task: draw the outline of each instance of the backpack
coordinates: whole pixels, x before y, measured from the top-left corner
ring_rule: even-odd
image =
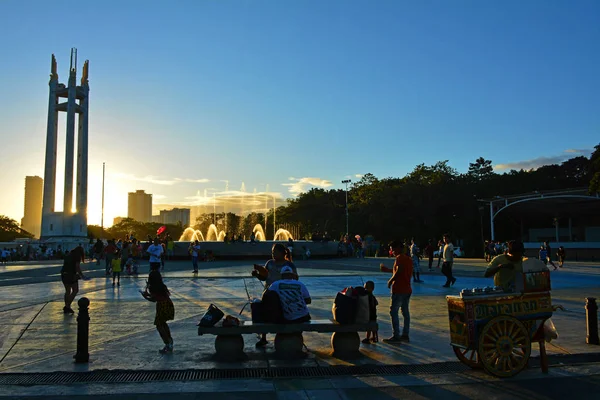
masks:
[[[268,290],[264,290],[261,301],[258,301],[251,303],[252,322],[257,323],[284,323],[286,322],[284,317],[280,299],[278,294],[274,291]]]

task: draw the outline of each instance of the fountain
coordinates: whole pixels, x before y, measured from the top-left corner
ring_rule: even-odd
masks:
[[[189,227],[184,230],[178,241],[182,241],[193,242],[197,240],[200,241],[205,241],[204,236],[200,230],[195,230]]]
[[[223,231],[219,232],[214,224],[211,224],[208,229],[208,231],[206,237],[206,241],[222,241],[224,240],[225,232]]]
[[[255,239],[258,241],[265,241],[266,239],[264,231],[261,225],[260,224],[256,224],[253,229],[253,231],[255,235]]]
[[[290,238],[293,239],[292,235],[291,234],[288,230],[280,228],[280,229],[277,230],[274,237],[274,241],[282,240],[285,241],[289,240]]]

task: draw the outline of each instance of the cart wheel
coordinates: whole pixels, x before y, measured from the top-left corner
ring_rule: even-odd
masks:
[[[479,355],[484,368],[490,373],[499,377],[510,377],[516,375],[525,367],[530,356],[531,348],[531,343],[528,331],[522,323],[514,317],[508,316],[498,316],[487,323],[480,332],[479,347]]]
[[[456,356],[462,363],[474,369],[479,369],[483,368],[481,360],[478,354],[477,350],[467,349],[461,348],[456,346],[452,346]]]

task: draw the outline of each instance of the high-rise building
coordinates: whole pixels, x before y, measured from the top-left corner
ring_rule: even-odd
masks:
[[[146,194],[144,190],[136,190],[136,192],[132,192],[128,193],[128,217],[140,222],[152,222],[152,194]]]
[[[157,222],[165,224],[171,224],[175,225],[179,223],[186,227],[190,225],[190,208],[174,208],[170,210],[160,210],[160,217]]]
[[[25,230],[34,235],[34,237],[39,238],[41,231],[42,210],[43,188],[43,179],[38,176],[26,176],[25,181],[24,215],[21,221],[21,227]]]

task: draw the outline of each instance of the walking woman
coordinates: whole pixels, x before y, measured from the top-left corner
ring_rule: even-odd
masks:
[[[74,310],[70,307],[75,298],[79,290],[78,283],[79,278],[85,279],[80,267],[81,260],[84,255],[81,247],[77,247],[72,251],[67,253],[64,259],[63,266],[61,270],[61,279],[65,289],[64,301],[65,305],[63,309],[64,314],[74,314]]]
[[[145,291],[139,291],[146,300],[156,303],[156,313],[154,323],[159,334],[165,345],[163,349],[158,351],[162,354],[173,353],[173,339],[167,321],[174,320],[174,305],[170,298],[170,293],[167,287],[164,283],[160,271],[161,263],[151,263],[151,270]]]

